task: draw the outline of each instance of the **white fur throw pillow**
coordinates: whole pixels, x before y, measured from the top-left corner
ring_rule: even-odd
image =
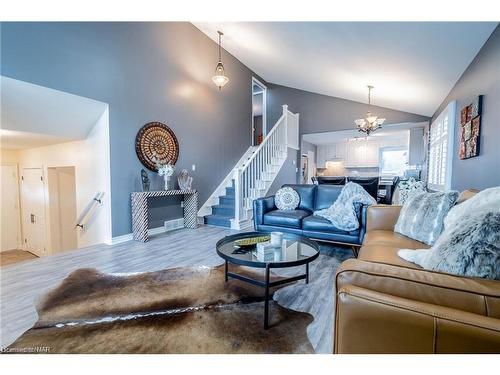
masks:
[[[445,220],[445,229],[432,248],[424,250],[399,250],[398,255],[405,260],[415,263],[426,269],[465,276],[486,278],[500,280],[500,187],[485,190],[464,202],[452,208]]]
[[[395,232],[396,232],[429,245],[433,245],[436,240],[442,232],[444,219],[459,196],[457,191],[448,191],[450,192],[421,193],[411,196],[402,208],[397,222],[395,226]]]

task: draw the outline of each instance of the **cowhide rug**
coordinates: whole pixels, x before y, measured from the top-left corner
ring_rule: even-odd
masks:
[[[179,268],[130,275],[104,274],[92,269],[81,269],[73,272],[58,286],[41,299],[37,307],[39,319],[35,325],[10,345],[10,349],[42,347],[47,348],[48,353],[314,353],[313,348],[307,337],[306,328],[314,320],[310,314],[289,310],[270,300],[270,329],[263,330],[263,289],[234,279],[224,282],[224,266],[217,267]],[[232,270],[255,277],[257,271],[242,267],[230,266]]]

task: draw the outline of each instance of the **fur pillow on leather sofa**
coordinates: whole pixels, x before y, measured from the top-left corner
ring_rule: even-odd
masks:
[[[399,250],[398,254],[401,258],[419,265],[426,269],[465,276],[486,278],[500,280],[500,187],[485,190],[450,210],[444,222],[445,229],[432,248],[423,250]]]
[[[446,216],[458,197],[458,191],[448,191],[450,192],[420,193],[411,196],[402,208],[397,222],[395,226],[395,232],[432,246],[443,230],[443,223]]]

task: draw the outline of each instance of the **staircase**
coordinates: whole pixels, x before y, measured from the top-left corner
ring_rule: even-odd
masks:
[[[294,114],[288,111],[287,105],[283,105],[283,114],[259,146],[253,146],[249,148],[235,166],[201,208],[198,213],[198,217],[203,217],[204,224],[239,229],[249,224],[253,216],[253,200],[265,196],[286,160],[288,147],[299,149],[298,136],[299,114]]]
[[[210,225],[224,227],[231,227],[231,221],[235,216],[235,196],[234,179],[231,186],[225,188],[225,195],[219,196],[219,203],[211,206],[212,210],[212,214],[204,216],[205,224]]]

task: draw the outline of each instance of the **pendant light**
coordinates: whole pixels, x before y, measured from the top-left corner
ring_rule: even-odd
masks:
[[[225,75],[224,67],[221,58],[221,38],[223,34],[221,31],[218,31],[218,47],[219,59],[215,70],[215,74],[212,78],[213,83],[219,88],[219,90],[229,82],[229,78]]]
[[[354,121],[359,131],[367,134],[368,135],[373,132],[381,128],[381,126],[385,120],[385,118],[379,118],[375,115],[368,111],[365,116],[365,118],[359,119]],[[368,85],[368,104],[371,105],[371,90],[375,87]]]

